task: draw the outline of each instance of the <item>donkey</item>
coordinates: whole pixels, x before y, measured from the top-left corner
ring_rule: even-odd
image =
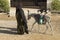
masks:
[[[39,14],[29,14],[29,10],[28,10],[28,20],[31,19],[32,16],[35,19],[35,22],[33,23],[31,30],[32,31],[34,25],[35,25],[35,23],[38,23],[38,31],[39,31],[39,26],[41,23],[39,23],[40,18],[42,15]],[[50,22],[51,22],[50,17],[46,15],[47,12],[45,12],[45,14],[43,15],[43,21],[44,23],[42,23],[43,24],[46,25],[46,29],[44,33],[47,31],[48,28],[48,25],[49,25],[50,28],[51,28],[51,31],[52,31],[52,28]],[[43,13],[43,10],[40,10],[41,13]],[[47,24],[49,24],[47,25]],[[38,10],[39,11],[39,10]]]

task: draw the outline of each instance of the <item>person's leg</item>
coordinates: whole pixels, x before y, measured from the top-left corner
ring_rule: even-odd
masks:
[[[20,18],[17,18],[17,33],[20,34],[24,34],[24,27],[23,29],[22,23]]]
[[[24,34],[24,31],[23,26],[19,25],[17,25],[17,33],[20,34]]]
[[[29,34],[28,29],[27,23],[23,22],[25,32],[28,34]]]

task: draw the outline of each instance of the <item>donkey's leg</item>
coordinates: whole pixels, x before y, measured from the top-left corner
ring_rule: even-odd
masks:
[[[35,21],[32,26],[31,30],[31,32],[33,28],[36,22],[37,21]]]

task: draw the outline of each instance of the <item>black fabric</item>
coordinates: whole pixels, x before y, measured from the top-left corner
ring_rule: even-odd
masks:
[[[23,12],[22,8],[18,7],[16,7],[16,13],[17,25],[17,32],[21,34],[25,34],[23,33],[27,31],[28,32],[27,22],[26,18],[24,14],[24,10]]]

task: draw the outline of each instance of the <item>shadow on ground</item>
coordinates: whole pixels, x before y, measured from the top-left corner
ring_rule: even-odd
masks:
[[[12,28],[4,27],[0,27],[0,33],[9,34],[17,35],[15,34],[17,34],[17,29],[16,28]],[[2,29],[1,30],[1,28],[2,28]],[[4,29],[5,29],[5,30],[4,31]]]

